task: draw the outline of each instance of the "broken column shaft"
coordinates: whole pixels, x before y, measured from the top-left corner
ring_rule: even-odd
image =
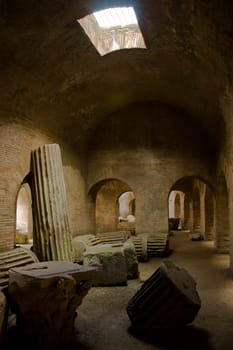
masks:
[[[69,226],[68,213],[66,198],[66,194],[64,177],[62,164],[60,148],[58,144],[47,144],[33,151],[31,154],[32,178],[32,206],[34,226],[33,248],[40,261],[56,260],[69,261],[73,261],[72,238]]]

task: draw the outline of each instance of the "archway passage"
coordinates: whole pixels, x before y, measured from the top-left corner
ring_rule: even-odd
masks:
[[[119,213],[119,221],[129,221],[133,222],[135,219],[135,197],[133,192],[131,191],[126,191],[121,194],[118,199]]]
[[[21,185],[21,186],[18,193],[16,203],[16,230],[15,243],[18,244],[32,244],[33,235],[33,231],[32,208],[32,204],[31,191],[30,186],[26,183],[25,183]]]
[[[168,208],[169,216],[168,221],[169,219],[169,230],[177,230],[182,228],[183,226],[184,215],[183,213],[184,209],[183,202],[184,198],[184,194],[182,191],[178,191],[172,190],[169,195],[168,204]]]
[[[174,217],[178,211],[180,214],[181,228],[189,231],[190,236],[193,239],[215,240],[215,199],[212,187],[203,179],[195,176],[180,178],[172,187],[169,194],[169,202],[173,193],[174,203]],[[179,199],[178,203],[177,196],[178,192],[182,194]],[[179,204],[179,210],[177,208]]]
[[[118,231],[116,230],[130,230],[133,234],[135,231],[135,197],[132,190],[129,185],[122,181],[117,179],[106,179],[94,185],[90,192],[92,198],[94,202],[95,220],[95,233]]]

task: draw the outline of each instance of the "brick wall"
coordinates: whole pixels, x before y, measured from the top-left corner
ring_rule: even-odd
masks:
[[[86,206],[85,177],[83,161],[79,159],[78,155],[75,157],[70,148],[61,140],[53,135],[47,133],[34,127],[31,123],[23,123],[19,124],[17,120],[9,121],[5,115],[1,115],[0,136],[0,251],[12,248],[15,242],[16,218],[16,203],[18,191],[24,178],[27,176],[30,170],[30,151],[46,143],[59,143],[61,149],[68,201],[70,225],[71,231],[74,235],[80,233],[89,231],[89,220],[86,218],[87,214]]]
[[[101,180],[111,178],[118,179],[127,184],[135,194],[136,202],[136,232],[151,232],[163,230],[167,230],[168,224],[168,195],[172,186],[176,181],[185,176],[201,176],[210,183],[214,181],[213,169],[215,162],[214,155],[207,136],[202,130],[200,124],[192,122],[187,123],[188,116],[183,115],[177,111],[160,105],[148,104],[141,104],[127,109],[109,117],[104,122],[92,137],[93,141],[89,148],[88,179],[88,185],[89,189]]]

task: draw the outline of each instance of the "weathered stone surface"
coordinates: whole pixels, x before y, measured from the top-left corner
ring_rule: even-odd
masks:
[[[198,293],[196,289],[196,282],[188,272],[184,268],[180,268],[173,264],[172,260],[164,260],[159,267],[146,281],[129,302],[126,310],[133,326],[139,331],[153,332],[166,329],[179,327],[192,322],[196,316],[201,306],[201,301]]]
[[[8,310],[7,300],[5,295],[1,290],[0,292],[0,346],[3,345],[4,342],[6,337],[7,326]]]
[[[155,232],[157,233],[153,233],[147,234],[147,248],[148,256],[164,256],[168,255],[169,251],[169,234],[165,232]]]
[[[113,246],[109,244],[104,244],[91,247],[88,247],[84,254],[84,258],[83,263],[87,266],[94,266],[97,270],[97,275],[93,283],[95,285],[123,285],[127,283],[127,265],[123,247],[123,243],[118,246]]]
[[[143,262],[148,261],[147,243],[147,237],[142,235],[140,236],[133,236],[129,239],[133,242],[137,256],[138,260],[139,261]]]
[[[60,148],[58,144],[47,144],[31,152],[32,181],[33,189],[32,193],[33,211],[33,219],[34,223],[33,227],[34,249],[40,261],[58,260],[73,261],[72,240],[69,224],[65,184]]]
[[[39,261],[37,257],[31,250],[19,247],[0,253],[0,289],[6,289],[8,286],[9,273],[8,272],[10,268],[16,267],[25,266]]]
[[[96,237],[100,239],[102,243],[110,243],[108,244],[120,242],[122,243],[129,239],[131,235],[131,232],[129,231],[113,231],[109,232],[97,233]]]
[[[83,262],[83,254],[86,250],[87,246],[88,246],[90,241],[94,238],[95,238],[95,235],[91,234],[87,234],[89,235],[83,235],[77,236],[72,238],[72,242],[74,254],[74,262],[80,263]]]
[[[17,315],[17,325],[24,336],[35,345],[42,349],[48,349],[67,344],[72,342],[75,336],[74,321],[76,314],[76,310],[91,287],[93,279],[96,273],[96,269],[92,267],[82,266],[78,264],[67,262],[48,262],[34,263],[29,266],[11,269],[9,272],[9,295],[11,303],[11,307]]]
[[[129,279],[138,278],[139,276],[138,261],[136,251],[133,243],[129,240],[128,240],[124,243],[123,248],[124,252],[126,261],[127,269],[127,278]]]

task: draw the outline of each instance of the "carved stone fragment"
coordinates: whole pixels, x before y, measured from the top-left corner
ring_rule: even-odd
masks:
[[[147,239],[147,251],[149,256],[166,256],[169,252],[169,237],[168,233],[162,232],[163,233],[157,232],[156,233],[152,233],[148,234]]]
[[[17,317],[17,325],[24,336],[34,345],[42,349],[48,349],[67,344],[73,342],[75,337],[74,320],[76,316],[76,310],[92,285],[92,281],[96,273],[96,269],[92,267],[87,267],[68,262],[51,262],[32,263],[31,266],[9,269],[9,295],[11,302],[11,306]]]
[[[39,261],[37,257],[31,250],[19,247],[13,249],[5,251],[0,253],[0,289],[5,290],[8,286],[8,276],[9,278],[8,272],[10,268],[16,267],[25,266]]]
[[[192,277],[185,269],[177,267],[171,260],[164,260],[159,267],[147,280],[128,303],[127,310],[128,315],[135,329],[139,331],[145,331],[149,333],[166,329],[175,328],[192,322],[197,314],[201,306],[201,301],[196,288],[196,282]]]
[[[95,236],[100,239],[102,243],[109,243],[109,244],[118,242],[122,242],[122,243],[129,239],[131,235],[131,232],[129,231],[114,231],[110,232],[107,232],[99,233]]]

